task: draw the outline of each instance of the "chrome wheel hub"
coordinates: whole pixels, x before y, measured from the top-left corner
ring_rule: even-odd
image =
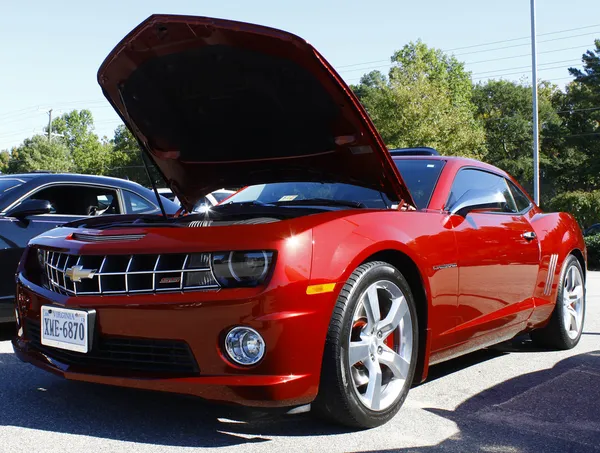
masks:
[[[408,304],[400,288],[392,282],[383,280],[370,285],[364,293],[355,310],[349,341],[348,358],[354,389],[361,403],[372,411],[382,411],[391,406],[401,394],[410,368],[413,344],[412,320]]]
[[[581,331],[583,322],[584,302],[584,294],[583,277],[578,267],[572,264],[567,270],[565,275],[563,293],[563,321],[564,327],[568,335],[572,339],[577,338]]]

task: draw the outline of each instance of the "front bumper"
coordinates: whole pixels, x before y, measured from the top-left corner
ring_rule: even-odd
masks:
[[[306,296],[306,282],[300,282],[262,292],[253,288],[189,293],[137,295],[85,298],[66,297],[33,285],[20,275],[17,291],[22,329],[13,341],[14,352],[23,361],[68,379],[120,386],[193,395],[209,400],[258,407],[290,407],[310,403],[317,395],[324,344],[329,321],[335,298],[333,293]],[[41,305],[55,304],[66,307],[92,308],[97,311],[94,344],[102,338],[161,341],[174,341],[188,345],[197,366],[195,372],[161,372],[119,368],[89,360],[65,360],[61,350],[40,346],[30,328],[39,324]],[[244,368],[231,364],[224,356],[221,345],[225,332],[235,325],[247,325],[260,332],[266,342],[266,354],[262,361],[254,367]]]

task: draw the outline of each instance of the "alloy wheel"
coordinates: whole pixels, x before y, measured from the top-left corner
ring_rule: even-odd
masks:
[[[571,339],[577,338],[581,331],[583,322],[584,296],[583,277],[578,267],[572,264],[566,271],[564,280],[563,299],[563,322],[565,330]]]
[[[409,372],[413,346],[413,322],[407,301],[399,287],[391,281],[381,280],[372,284],[367,288],[355,309],[349,341],[348,360],[354,389],[359,399],[364,406],[373,411],[382,411],[390,407],[401,395]]]

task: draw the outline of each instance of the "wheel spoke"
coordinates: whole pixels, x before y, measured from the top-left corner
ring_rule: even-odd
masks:
[[[577,312],[571,307],[566,311],[568,311],[570,318],[570,324],[572,327],[573,325],[576,332],[579,332],[579,321]]]
[[[392,303],[389,312],[385,318],[380,322],[377,328],[386,337],[393,331],[397,328],[400,322],[408,310],[408,305],[404,297],[402,296],[392,300]]]
[[[572,299],[571,299],[569,294],[567,292],[563,297],[563,302],[565,309],[567,309],[572,306],[573,303],[577,301]]]
[[[579,284],[577,284],[572,290],[569,294],[569,298],[572,300],[578,300],[582,298],[583,296],[583,285]]]
[[[565,327],[565,329],[568,333],[571,329],[571,316],[568,310],[569,309],[565,309],[563,315],[563,323]]]
[[[369,361],[367,367],[369,374],[369,380],[366,391],[364,395],[368,402],[371,409],[374,410],[379,410],[381,401],[382,385],[382,375],[381,368],[378,361]]]
[[[367,341],[361,340],[362,341],[350,342],[349,349],[349,365],[352,366],[360,361],[365,362],[369,357],[369,344]]]
[[[367,317],[369,322],[369,326],[373,328],[379,322],[381,318],[377,287],[376,285],[373,285],[369,288],[368,288],[364,303],[365,309],[367,313]]]
[[[387,366],[391,370],[395,377],[402,379],[406,379],[410,365],[409,362],[402,357],[390,348],[385,346],[382,354],[381,354],[379,359],[381,363]]]

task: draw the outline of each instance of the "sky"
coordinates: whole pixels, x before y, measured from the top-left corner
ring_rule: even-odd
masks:
[[[75,1],[3,0],[0,4],[0,68],[0,150],[19,145],[26,138],[42,132],[48,121],[47,110],[52,109],[55,116],[76,109],[89,109],[94,117],[97,135],[111,138],[120,121],[103,96],[96,81],[97,69],[111,49],[134,27],[151,14],[160,13],[196,15],[231,19],[271,26],[297,34],[313,44],[339,72],[347,83],[357,83],[362,74],[374,69],[387,72],[390,56],[408,42],[420,39],[429,46],[447,51],[465,63],[476,83],[491,78],[530,81],[530,2],[526,0],[436,0],[408,2],[404,0],[357,1],[305,0],[296,2],[269,0],[129,0]],[[600,0],[537,0],[537,19],[539,77],[562,86],[570,81],[567,67],[581,67],[581,55],[593,46],[593,39],[600,39]]]

